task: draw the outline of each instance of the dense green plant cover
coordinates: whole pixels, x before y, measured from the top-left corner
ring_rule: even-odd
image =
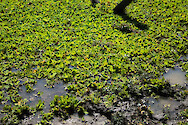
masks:
[[[79,101],[88,100],[96,104],[100,103],[104,103],[106,107],[110,107],[118,100],[123,100],[135,96],[141,97],[145,95],[166,94],[163,90],[171,87],[169,83],[163,80],[157,79],[164,73],[167,68],[173,68],[183,55],[188,54],[188,34],[187,30],[188,24],[188,12],[186,0],[137,0],[126,7],[126,13],[133,19],[142,24],[148,25],[149,30],[142,30],[137,27],[136,23],[130,21],[130,19],[124,20],[122,16],[117,15],[113,13],[113,8],[122,0],[104,0],[97,4],[95,8],[91,6],[90,0],[26,0],[8,0],[0,2],[0,63],[0,101],[2,105],[9,101],[13,104],[8,106],[8,111],[11,107],[15,109],[20,106],[30,112],[30,107],[23,105],[17,105],[23,99],[18,93],[20,86],[25,85],[27,92],[32,91],[37,79],[47,78],[47,85],[52,87],[58,81],[62,81],[65,83],[69,83],[66,89],[71,96],[54,97],[54,101],[50,104],[52,109],[50,113],[46,115],[42,123],[48,123],[49,119],[45,119],[47,117],[55,114],[66,115],[70,110],[74,109],[78,112],[86,112]],[[6,116],[2,118],[2,123],[17,123],[16,115],[23,111],[15,111],[7,112],[7,105],[3,111]],[[184,71],[188,72],[187,59],[180,63]],[[43,102],[39,102],[35,109],[41,110],[43,106]],[[172,90],[168,96],[172,96],[176,93]],[[186,95],[188,91],[184,91],[182,95]],[[21,79],[24,83],[20,84]],[[128,32],[124,30],[129,28]],[[11,70],[16,68],[16,71]]]

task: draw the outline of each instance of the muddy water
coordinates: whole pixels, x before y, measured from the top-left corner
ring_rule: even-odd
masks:
[[[176,66],[174,69],[171,69],[165,74],[163,76],[167,81],[168,79],[171,85],[178,84],[182,86],[184,86],[187,82],[188,84],[188,80],[185,76],[186,74],[187,73],[180,70],[182,69]]]
[[[160,97],[157,99],[156,99],[152,97],[149,97],[145,100],[147,101],[146,105],[151,108],[150,109],[152,112],[153,110],[153,116],[158,119],[160,119],[164,118],[165,114],[165,110],[168,110],[169,114],[171,117],[175,117],[177,116],[176,111],[181,104],[183,103],[186,106],[188,106],[187,103],[187,97],[182,103],[171,98],[169,97]],[[177,84],[182,86],[186,86],[188,84],[188,80],[185,75],[186,75],[186,72],[183,72],[177,65],[174,69],[170,69],[167,73],[162,76],[161,78],[163,77],[170,82],[171,85],[173,85]]]
[[[146,105],[148,106],[153,113],[153,116],[159,120],[163,118],[164,118],[165,113],[164,111],[165,109],[169,111],[168,112],[172,115],[174,115],[174,117],[176,117],[174,113],[175,109],[179,107],[181,104],[180,102],[175,100],[171,98],[165,97],[160,97],[157,99],[150,97],[146,99],[147,101]]]
[[[31,107],[35,107],[38,102],[38,100],[41,100],[45,102],[44,109],[43,108],[44,113],[45,113],[49,112],[50,106],[50,102],[54,99],[54,95],[58,95],[60,96],[66,94],[66,92],[64,88],[67,85],[60,82],[59,84],[55,84],[54,88],[48,88],[44,86],[47,84],[47,83],[45,79],[39,79],[41,80],[37,80],[37,84],[33,86],[34,91],[29,93],[26,92],[26,90],[25,86],[23,86],[21,87],[21,91],[19,93],[23,98],[24,99],[26,98],[28,100],[27,105],[28,103]],[[37,112],[33,117],[33,115],[26,118],[22,121],[22,124],[35,124],[40,123],[42,115],[41,117],[40,112]],[[42,95],[38,96],[37,95],[38,92],[44,93]]]
[[[44,112],[48,112],[48,111],[50,107],[49,105],[52,100],[53,100],[54,96],[54,95],[58,95],[60,96],[66,94],[66,91],[64,90],[65,84],[61,83],[57,84],[55,84],[54,88],[49,88],[45,87],[46,83],[46,80],[44,79],[39,79],[41,80],[37,80],[37,84],[33,86],[34,91],[30,93],[27,93],[26,90],[25,86],[22,86],[21,91],[19,93],[23,98],[24,99],[26,98],[28,100],[28,104],[31,106],[35,106],[37,104],[38,100],[41,100],[45,102]],[[38,97],[37,94],[38,92],[42,92],[43,93],[42,95]]]

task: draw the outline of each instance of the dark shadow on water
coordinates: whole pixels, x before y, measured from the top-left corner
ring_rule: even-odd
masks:
[[[127,14],[126,14],[125,10],[126,6],[127,6],[134,0],[122,0],[121,3],[118,4],[113,10],[114,10],[114,14],[116,14],[120,16],[125,20],[126,20],[131,23],[132,23],[141,30],[148,30],[149,28],[147,25],[139,22],[135,19],[131,17]],[[127,32],[127,29],[125,29],[125,32]]]

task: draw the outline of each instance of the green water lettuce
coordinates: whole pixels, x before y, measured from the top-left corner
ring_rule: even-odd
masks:
[[[47,87],[53,88],[57,81],[61,81],[66,84],[67,93],[72,95],[55,96],[51,104],[51,109],[50,114],[45,114],[49,119],[41,123],[47,123],[50,118],[55,114],[62,117],[68,117],[74,109],[75,112],[86,112],[83,105],[80,104],[80,98],[91,101],[93,103],[103,103],[108,107],[112,106],[117,100],[123,100],[135,96],[142,97],[146,94],[151,95],[160,94],[161,90],[172,88],[165,80],[161,82],[158,78],[163,74],[167,68],[172,68],[179,62],[184,71],[187,72],[187,61],[180,62],[180,58],[188,54],[188,44],[187,29],[188,15],[187,2],[184,0],[152,0],[138,0],[125,7],[126,15],[118,15],[113,13],[113,10],[121,0],[102,0],[93,7],[90,0],[83,0],[79,1],[73,0],[30,0],[26,1],[22,0],[16,1],[7,0],[0,3],[0,63],[0,96],[0,102],[4,104],[10,100],[11,104],[8,109],[25,107],[28,112],[30,112],[30,107],[23,105],[19,107],[13,106],[23,99],[18,92],[21,92],[20,86],[25,86],[27,92],[32,92],[37,80],[42,78],[47,80]],[[11,113],[12,114],[3,118],[3,123],[14,123],[7,120],[10,119],[16,123],[20,120],[16,118],[17,114]],[[41,101],[37,108],[42,110],[43,104]],[[143,30],[139,25],[147,26],[148,30]],[[23,114],[21,110],[13,110],[19,114]]]

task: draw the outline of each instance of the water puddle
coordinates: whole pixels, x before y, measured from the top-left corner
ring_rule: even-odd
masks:
[[[50,108],[50,103],[54,98],[55,95],[60,95],[58,96],[65,95],[66,93],[65,89],[66,84],[64,84],[61,82],[57,84],[54,85],[54,88],[48,88],[44,86],[47,84],[47,83],[45,79],[39,79],[41,80],[37,80],[37,84],[33,86],[34,91],[27,93],[26,90],[25,86],[22,86],[20,91],[19,92],[23,99],[27,99],[29,101],[26,104],[30,105],[31,107],[35,107],[39,100],[41,100],[45,102],[43,111],[45,112],[43,113],[48,113]],[[40,112],[38,112],[34,115],[32,115],[28,117],[23,120],[22,121],[23,124],[35,124],[40,123],[42,115],[41,117]],[[39,97],[37,94],[38,92],[42,93]]]
[[[163,108],[168,107],[169,109],[169,111],[174,111],[176,107],[177,108],[181,103],[171,98],[163,97],[161,97],[157,99],[151,97],[147,99],[149,100],[148,101],[147,105],[151,107],[149,108],[156,114],[162,113],[160,112],[163,111]]]
[[[57,84],[55,84],[54,88],[48,88],[44,86],[47,84],[47,83],[45,79],[39,79],[41,80],[37,80],[37,84],[33,86],[34,91],[29,93],[26,92],[26,90],[25,86],[23,86],[21,87],[21,91],[19,93],[23,98],[24,99],[26,98],[28,101],[27,105],[28,103],[31,106],[35,106],[38,102],[38,100],[41,100],[45,102],[44,112],[48,112],[50,107],[49,105],[50,103],[53,99],[55,95],[59,95],[60,96],[66,94],[66,91],[64,90],[65,84],[61,83]],[[38,98],[37,94],[38,92],[42,93],[44,94],[41,94]]]
[[[182,104],[184,104],[186,107],[187,103],[186,102],[188,98],[187,98],[182,102],[177,101],[169,97],[160,97],[157,99],[156,99],[152,97],[148,97],[146,100],[147,103],[146,104],[149,108],[150,106],[150,110],[153,111],[153,116],[159,120],[165,117],[167,111],[171,118],[172,117],[177,117],[177,113],[178,107]],[[177,66],[173,69],[169,69],[167,73],[163,74],[164,75],[160,77],[161,80],[163,76],[165,80],[168,80],[171,85],[173,85],[177,84],[181,86],[186,86],[188,84],[188,80],[185,75],[186,75],[186,72],[183,72],[180,67]],[[186,57],[182,57],[182,59],[184,58],[188,58]]]
[[[185,86],[186,83],[188,83],[188,80],[185,75],[186,75],[186,72],[184,72],[181,70],[182,69],[176,66],[174,69],[170,69],[166,74],[163,74],[163,77],[167,80],[169,80],[170,84],[173,85],[178,84],[182,86]]]
[[[149,110],[153,111],[153,117],[157,118],[159,120],[163,118],[164,118],[166,112],[168,112],[171,116],[172,117],[176,117],[176,115],[177,115],[175,111],[176,111],[181,104],[181,102],[180,102],[168,97],[161,97],[157,99],[150,97],[146,99],[146,105],[151,109]]]

